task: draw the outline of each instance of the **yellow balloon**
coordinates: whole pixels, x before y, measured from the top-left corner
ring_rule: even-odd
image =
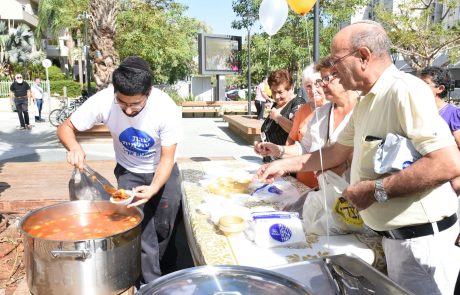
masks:
[[[307,14],[312,8],[314,5],[316,1],[317,0],[287,0],[288,3],[291,9],[295,12],[303,16]]]

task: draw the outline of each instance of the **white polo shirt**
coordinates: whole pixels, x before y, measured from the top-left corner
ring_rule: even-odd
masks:
[[[384,72],[366,96],[362,97],[355,107],[349,123],[338,137],[338,142],[343,145],[354,147],[354,151],[351,172],[351,184],[364,180],[372,180],[385,177],[374,172],[373,165],[373,157],[380,141],[365,141],[366,136],[385,138],[387,133],[399,134],[410,139],[418,151],[423,155],[450,146],[457,146],[450,132],[449,128],[437,112],[432,92],[424,82],[415,76],[400,71],[392,64]],[[457,197],[448,181],[441,185],[430,190],[392,199],[382,203],[375,203],[360,213],[365,223],[374,230],[388,230],[406,226],[438,221],[456,212],[458,207]]]

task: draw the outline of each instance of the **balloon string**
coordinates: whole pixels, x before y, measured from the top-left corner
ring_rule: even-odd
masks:
[[[267,72],[267,76],[269,75],[270,71],[270,67],[271,51],[271,36],[269,36],[268,41],[269,41],[268,48],[268,59]]]

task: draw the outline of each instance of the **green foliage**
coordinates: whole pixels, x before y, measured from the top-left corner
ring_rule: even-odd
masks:
[[[150,63],[153,71],[155,84],[170,83],[184,78],[193,71],[196,65],[193,61],[197,51],[196,37],[198,33],[203,31],[206,28],[197,20],[183,16],[185,7],[179,4],[170,4],[167,9],[159,9],[147,3],[132,1],[129,10],[121,10],[118,12],[117,27],[117,33],[115,43],[115,47],[119,54],[121,60],[128,56],[135,55],[141,56]]]
[[[288,19],[279,32],[270,38],[267,33],[259,33],[251,35],[251,79],[255,84],[259,82],[273,70],[283,68],[288,69],[297,81],[300,82],[302,69],[313,62],[313,10],[303,18],[289,9]],[[343,23],[349,20],[359,6],[366,4],[368,0],[323,0],[320,5],[321,9],[320,16],[320,57],[324,57],[328,55],[330,51],[330,43],[333,37]],[[255,14],[258,18],[258,11],[260,6],[261,0],[233,0],[233,10],[237,15],[237,19],[232,23],[232,27],[236,29],[247,28],[245,27],[254,25],[250,18]],[[241,56],[242,66],[242,76],[232,80],[241,85],[247,83],[247,66],[248,62],[247,45],[248,40],[246,39]]]
[[[60,68],[54,65],[48,69],[48,74],[50,81],[63,80],[65,80],[65,75],[66,74],[62,73]]]
[[[52,95],[58,94],[59,96],[63,96],[64,94],[63,87],[67,87],[67,96],[70,97],[77,97],[81,96],[81,87],[79,83],[75,81],[69,80],[50,80],[50,91]],[[91,83],[91,89],[95,89],[96,86],[94,82]]]
[[[397,6],[396,13],[386,10],[381,6],[375,8],[376,17],[387,29],[388,34],[393,44],[392,50],[403,55],[405,61],[415,70],[419,70],[432,64],[435,59],[445,52],[450,56],[451,63],[457,63],[460,53],[460,23],[458,22],[448,29],[444,28],[442,21],[450,13],[459,5],[458,0],[439,0],[437,4],[444,4],[449,8],[444,10],[442,15],[435,13],[435,5],[430,5],[431,1],[426,4],[422,1],[416,0],[407,0]],[[440,16],[439,18],[432,19],[433,15]]]
[[[185,100],[183,99],[179,96],[177,92],[173,91],[165,91],[171,98],[176,104],[177,105],[181,105],[181,101],[182,102]]]

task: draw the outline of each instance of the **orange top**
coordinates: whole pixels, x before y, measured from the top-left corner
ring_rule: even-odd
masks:
[[[313,110],[308,103],[301,106],[295,114],[292,128],[290,132],[288,137],[288,141],[292,139],[292,143],[287,142],[286,144],[289,145],[296,141],[301,141],[307,127],[307,125],[310,120],[312,116]],[[296,177],[299,181],[311,188],[314,188],[318,186],[318,183],[315,174],[312,172],[297,172]]]

